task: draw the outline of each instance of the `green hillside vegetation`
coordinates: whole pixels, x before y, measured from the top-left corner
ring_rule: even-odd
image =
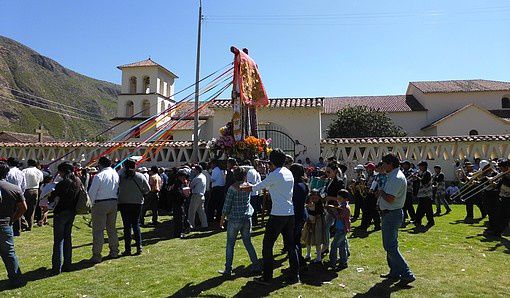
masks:
[[[108,120],[115,116],[117,95],[120,91],[120,85],[94,79],[80,74],[66,68],[54,61],[11,39],[0,36],[0,126],[2,130],[31,133],[42,123],[51,135],[56,139],[75,140],[90,139],[95,135],[103,130],[109,125]],[[64,113],[71,114],[77,117],[61,115],[14,102],[8,99],[12,99],[54,110],[58,105],[15,91],[4,88],[11,88],[49,100],[79,109],[75,111],[71,108],[62,107]]]

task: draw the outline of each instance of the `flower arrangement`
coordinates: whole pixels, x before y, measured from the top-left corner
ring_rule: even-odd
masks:
[[[236,142],[233,136],[233,126],[231,122],[228,122],[227,124],[219,129],[220,135],[218,139],[212,141],[210,145],[215,152],[217,156],[221,156],[223,154],[241,159],[252,159],[258,157],[266,156],[270,153],[271,149],[269,146],[271,142],[271,139],[261,139],[251,136],[248,137],[243,140]]]

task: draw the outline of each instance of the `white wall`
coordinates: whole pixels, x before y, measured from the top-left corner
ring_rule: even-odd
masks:
[[[122,69],[122,80],[121,93],[125,94],[129,93],[130,82],[130,78],[134,76],[137,78],[137,93],[145,93],[145,90],[143,90],[143,79],[146,75],[150,77],[150,92],[156,92],[157,88],[158,68],[156,67],[129,67]]]
[[[448,135],[452,136],[459,135],[468,135],[471,130],[477,130],[480,135],[510,134],[510,122],[506,123],[497,119],[475,107],[470,107],[438,124],[437,126],[437,135],[447,136]]]

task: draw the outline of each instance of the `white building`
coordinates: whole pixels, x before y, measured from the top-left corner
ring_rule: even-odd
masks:
[[[300,98],[272,98],[268,107],[258,109],[260,137],[272,138],[274,147],[279,147],[302,158],[309,157],[313,160],[317,160],[321,153],[321,140],[327,137],[326,131],[329,125],[336,117],[337,112],[347,106],[365,105],[383,111],[410,136],[435,136],[490,135],[510,134],[510,82],[479,80],[455,80],[450,81],[410,82],[404,95]],[[175,103],[173,96],[174,79],[178,77],[162,66],[149,59],[119,67],[122,71],[122,92],[119,97],[116,121],[124,120],[150,106],[146,111],[119,126],[117,132],[125,131],[134,124],[159,113]],[[232,116],[230,100],[216,100],[209,108],[200,111],[200,139],[208,140],[219,136],[219,128],[225,125]],[[193,130],[193,121],[178,111],[160,120],[152,132],[163,127],[167,121],[184,121],[172,134],[172,140],[192,140]],[[133,141],[143,141],[148,135],[144,133]],[[180,110],[185,111],[192,107],[188,106]]]

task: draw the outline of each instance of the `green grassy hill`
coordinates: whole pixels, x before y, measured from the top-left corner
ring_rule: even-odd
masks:
[[[95,135],[108,126],[107,121],[115,115],[117,95],[120,91],[120,86],[111,83],[90,78],[68,69],[56,62],[11,39],[0,36],[0,127],[4,130],[31,133],[42,123],[52,136],[58,139],[75,140],[82,140]],[[61,115],[14,102],[11,100],[21,101],[27,104],[36,104],[43,108],[55,109],[58,105],[15,91],[4,88],[6,87],[18,90],[69,106],[75,107],[81,111],[63,107],[64,111],[77,117]]]

